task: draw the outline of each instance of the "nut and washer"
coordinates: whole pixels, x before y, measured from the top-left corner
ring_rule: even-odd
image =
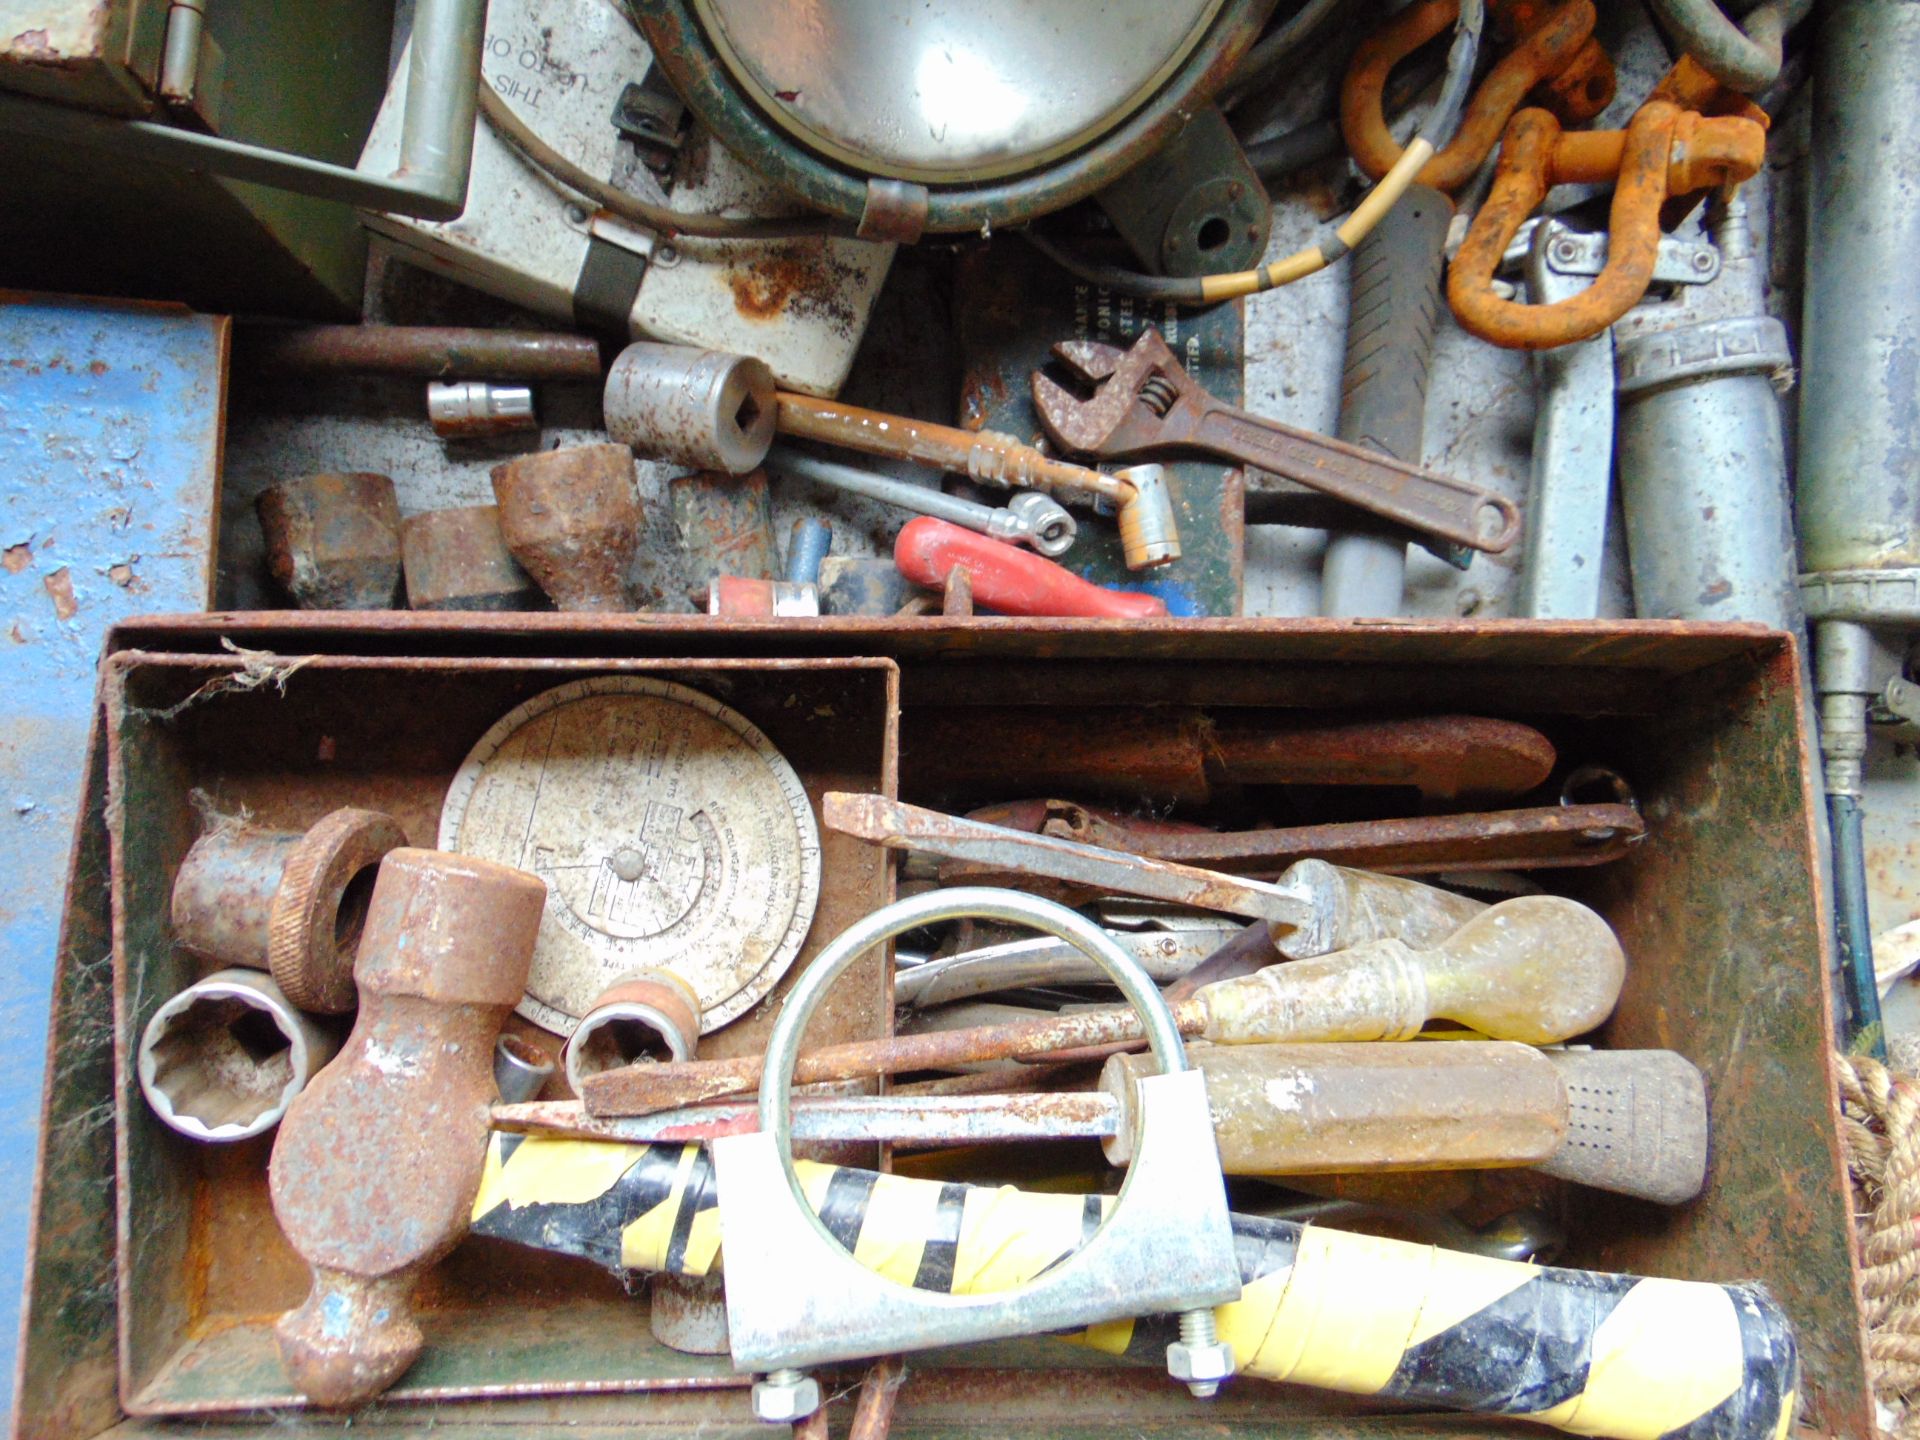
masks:
[[[775,1370],[753,1385],[751,1395],[753,1414],[762,1422],[772,1424],[793,1424],[817,1412],[824,1401],[818,1380],[795,1369]]]
[[[1192,1310],[1179,1316],[1180,1339],[1169,1345],[1166,1354],[1170,1377],[1185,1384],[1196,1399],[1215,1397],[1223,1383],[1235,1373],[1236,1359],[1233,1347],[1217,1338],[1216,1320],[1213,1310]]]

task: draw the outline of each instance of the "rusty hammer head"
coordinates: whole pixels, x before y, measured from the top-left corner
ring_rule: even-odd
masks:
[[[481,1180],[494,1092],[493,1045],[506,1015],[522,996],[545,899],[544,881],[512,868],[459,855],[401,847],[386,855],[375,884],[355,972],[361,1003],[347,1046],[291,1105],[273,1146],[269,1180],[276,1219],[313,1274],[310,1296],[275,1327],[281,1359],[294,1385],[313,1402],[330,1407],[358,1405],[383,1392],[412,1364],[423,1344],[410,1302],[417,1277],[461,1240]]]

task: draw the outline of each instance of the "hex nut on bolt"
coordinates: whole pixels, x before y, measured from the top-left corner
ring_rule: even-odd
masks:
[[[1167,1347],[1167,1365],[1170,1376],[1186,1385],[1195,1398],[1210,1398],[1217,1394],[1221,1385],[1235,1373],[1236,1359],[1232,1346],[1218,1339],[1214,1311],[1207,1309],[1183,1312],[1179,1318],[1179,1339]]]
[[[771,1424],[791,1424],[803,1419],[819,1410],[823,1402],[819,1382],[814,1378],[796,1371],[775,1371],[753,1385],[751,1395],[753,1413],[760,1421]]]
[[[265,542],[270,574],[300,609],[348,610],[393,608],[398,602],[401,573],[400,514],[393,480],[381,473],[354,472],[317,474],[285,481],[260,492],[254,504]]]

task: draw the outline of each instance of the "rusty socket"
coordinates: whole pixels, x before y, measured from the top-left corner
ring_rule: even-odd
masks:
[[[303,1010],[326,1014],[350,1012],[357,1001],[352,970],[379,861],[406,841],[397,821],[379,812],[349,808],[331,812],[306,831],[283,831],[239,824],[219,825],[196,841],[181,864],[171,892],[170,917],[175,940],[184,948],[212,961],[270,971],[288,1000]]]
[[[700,1276],[665,1273],[654,1274],[648,1286],[650,1331],[654,1339],[668,1348],[687,1354],[726,1355],[730,1349],[723,1280],[718,1274]]]
[[[401,575],[401,519],[394,484],[386,475],[367,472],[317,474],[284,481],[259,493],[255,505],[273,578],[301,609],[353,610],[394,608],[398,604]]]
[[[603,412],[610,437],[650,457],[738,475],[760,467],[773,441],[777,416],[776,380],[768,366],[758,359],[653,342],[638,342],[625,348],[609,368],[603,394]]]
[[[498,504],[500,532],[509,550],[560,610],[574,612],[630,612],[635,606],[628,575],[639,541],[642,512],[635,493],[636,470],[632,451],[621,445],[603,444],[571,447],[517,457],[492,468],[491,481]]]
[[[401,526],[402,550],[409,604],[415,610],[452,611],[510,611],[534,608],[538,604],[539,589],[510,551],[501,531],[499,506],[483,505],[424,512],[407,518]]]
[[[362,997],[353,1032],[337,1057],[292,1104],[275,1140],[268,1179],[276,1219],[313,1274],[310,1295],[275,1326],[280,1357],[294,1386],[314,1403],[332,1408],[361,1404],[389,1388],[415,1360],[424,1342],[410,1305],[417,1278],[463,1238],[481,1179],[494,1094],[494,1043],[508,1014],[523,994],[547,889],[538,877],[477,858],[403,847],[386,856],[376,881],[355,976]]]
[[[200,1141],[232,1142],[263,1133],[281,1120],[288,1106],[338,1048],[337,1038],[298,1011],[270,976],[237,967],[216,972],[164,1001],[145,1026],[135,1058],[140,1087],[157,1116],[171,1129]]]
[[[712,581],[725,574],[768,581],[776,577],[776,549],[767,476],[763,469],[739,476],[708,470],[678,476],[668,482],[669,503],[678,540],[688,558],[689,596],[695,603],[705,605]]]
[[[700,1009],[697,996],[686,982],[668,970],[647,969],[625,976],[598,996],[567,1042],[563,1062],[569,1084],[578,1095],[584,1077],[638,1062],[676,1062],[693,1058],[700,1031]]]

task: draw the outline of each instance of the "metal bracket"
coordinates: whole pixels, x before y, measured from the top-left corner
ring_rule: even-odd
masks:
[[[816,957],[786,1000],[771,1038],[760,1098],[760,1132],[713,1141],[732,1355],[737,1370],[781,1370],[1064,1329],[1142,1314],[1197,1310],[1236,1299],[1242,1289],[1202,1074],[1189,1069],[1171,1016],[1145,971],[1090,921],[1055,903],[1005,890],[961,887],[916,896],[884,908],[847,930]],[[1113,1209],[1088,1243],[1020,1290],[953,1296],[897,1285],[862,1265],[830,1235],[805,1199],[791,1165],[790,1080],[801,1037],[818,1001],[839,974],[874,946],[922,925],[965,915],[1036,927],[1073,945],[1105,969],[1140,1012],[1164,1073],[1140,1080],[1135,1160]]]
[[[471,161],[486,0],[419,0],[414,20],[399,164],[393,176],[379,177],[343,166],[152,121],[117,119],[34,98],[0,92],[0,131],[37,135],[78,146],[105,149],[168,166],[261,184],[368,209],[438,221],[457,219],[464,210]]]
[[[1523,269],[1534,251],[1534,233],[1544,226],[1552,230],[1539,261],[1548,271],[1561,276],[1597,277],[1605,267],[1608,251],[1607,233],[1579,231],[1548,215],[1525,221],[1502,256],[1502,273]],[[1652,282],[1664,284],[1708,284],[1718,276],[1722,263],[1719,249],[1710,243],[1685,241],[1663,235],[1658,244]],[[1575,293],[1586,287],[1576,286],[1564,293]]]

